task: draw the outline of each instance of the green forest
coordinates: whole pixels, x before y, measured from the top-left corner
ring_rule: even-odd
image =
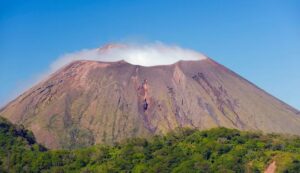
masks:
[[[202,131],[190,129],[180,129],[162,136],[155,136],[149,139],[134,138],[111,146],[105,145],[97,145],[75,150],[49,150],[36,142],[33,134],[22,126],[14,125],[0,117],[0,172],[54,172],[58,173],[69,172],[82,172],[86,173],[93,172],[132,172],[136,173],[149,172],[182,172],[186,173],[193,172],[201,172],[205,173],[214,172],[228,173],[235,172],[263,172],[269,164],[275,161],[277,167],[275,172],[296,173],[300,173],[300,138],[293,136],[286,136],[274,134],[263,134],[259,132],[242,132],[234,129],[218,128]]]

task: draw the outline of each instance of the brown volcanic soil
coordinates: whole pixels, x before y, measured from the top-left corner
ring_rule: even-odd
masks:
[[[145,137],[155,134],[162,134],[178,127],[189,127],[203,129],[221,126],[246,130],[260,130],[266,132],[273,132],[293,134],[300,134],[300,117],[297,110],[276,99],[226,68],[210,59],[196,61],[181,61],[172,65],[148,67],[129,64],[123,61],[115,62],[77,61],[72,63],[53,74],[50,78],[33,87],[10,103],[0,111],[0,115],[5,117],[15,123],[22,124],[33,131],[38,141],[50,148],[75,148],[100,143],[113,143],[131,137]]]
[[[274,160],[267,168],[264,172],[265,173],[275,173],[276,169],[276,163]]]

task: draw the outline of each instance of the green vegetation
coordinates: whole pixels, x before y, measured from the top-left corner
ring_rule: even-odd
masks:
[[[265,135],[259,133],[247,132],[223,128],[218,128],[205,131],[200,131],[188,129],[179,129],[164,136],[156,136],[148,140],[137,138],[128,140],[113,146],[98,145],[76,150],[47,150],[43,147],[37,144],[32,133],[19,126],[13,125],[0,117],[0,172],[108,172],[173,172],[220,172],[224,173],[239,172],[262,172],[272,161],[276,161],[277,172],[284,172],[289,173],[296,172],[300,172],[300,138],[294,137],[285,137],[273,134]]]

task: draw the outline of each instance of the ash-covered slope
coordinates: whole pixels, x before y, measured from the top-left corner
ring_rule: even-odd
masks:
[[[0,115],[5,117],[15,123],[24,125],[34,132],[38,142],[50,148],[73,148],[100,143],[113,143],[129,137],[146,137],[150,135],[165,133],[177,127],[189,127],[203,129],[220,126],[245,130],[260,130],[266,132],[271,132],[295,134],[300,134],[300,116],[298,111],[273,97],[211,59],[207,58],[199,61],[181,61],[172,65],[146,67],[130,64],[124,61],[115,62],[77,61],[72,63],[53,74],[49,79],[40,83],[23,94],[10,103],[0,111]]]

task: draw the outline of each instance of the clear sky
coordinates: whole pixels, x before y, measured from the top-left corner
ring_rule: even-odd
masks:
[[[4,103],[16,93],[26,86],[38,75],[44,72],[54,60],[63,54],[80,50],[84,48],[93,48],[98,47],[106,43],[130,40],[147,42],[160,41],[167,44],[176,44],[186,48],[190,48],[201,52],[233,70],[265,90],[300,110],[300,0],[293,0],[216,0],[111,0],[107,1],[77,0],[22,0],[18,1],[10,0],[0,0],[0,105]]]

